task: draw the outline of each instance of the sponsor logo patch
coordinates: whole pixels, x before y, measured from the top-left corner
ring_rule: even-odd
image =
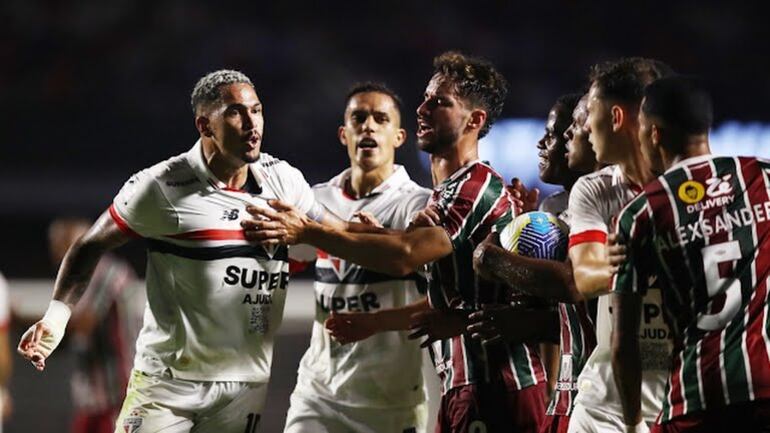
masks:
[[[698,202],[704,198],[705,194],[705,188],[700,182],[689,180],[680,185],[678,192],[678,197],[684,202],[688,204],[693,204]]]
[[[143,420],[147,413],[144,409],[138,408],[134,408],[129,414],[123,421],[123,429],[125,433],[136,433],[140,428],[143,423]]]

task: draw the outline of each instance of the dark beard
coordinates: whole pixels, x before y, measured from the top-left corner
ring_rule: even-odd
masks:
[[[440,153],[452,147],[458,140],[459,136],[456,132],[450,131],[437,132],[434,128],[434,139],[431,141],[421,141],[418,137],[417,144],[419,149],[429,154],[433,154]]]
[[[247,154],[243,155],[242,160],[244,162],[248,164],[254,163],[258,161],[260,156],[260,155],[258,152],[257,156],[253,157],[252,157]]]

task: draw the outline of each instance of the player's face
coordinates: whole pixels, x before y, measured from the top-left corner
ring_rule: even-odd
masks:
[[[560,184],[564,182],[568,176],[568,171],[566,157],[566,140],[564,133],[571,121],[571,113],[565,109],[562,105],[557,104],[549,112],[545,128],[545,134],[539,141],[537,146],[539,151],[539,173],[540,179],[544,182],[554,184]]]
[[[461,136],[470,117],[470,112],[465,103],[455,92],[451,82],[441,75],[436,73],[429,82],[424,95],[424,100],[417,110],[417,119],[418,123],[417,134],[418,147],[423,151],[434,154],[453,148]]]
[[[575,109],[572,114],[572,123],[565,133],[567,153],[566,157],[569,169],[574,172],[581,173],[589,173],[593,171],[596,166],[596,155],[593,149],[592,144],[589,140],[589,131],[587,125],[587,96],[583,96],[579,101]]]
[[[619,146],[613,145],[613,134],[612,122],[611,103],[602,97],[602,93],[595,83],[590,88],[587,101],[587,119],[586,123],[589,134],[589,140],[592,144],[597,160],[604,163],[614,163],[618,162],[618,153]]]
[[[384,166],[393,164],[395,149],[400,146],[404,141],[406,133],[400,126],[400,115],[395,103],[391,97],[379,92],[367,92],[356,94],[351,98],[345,111],[345,125],[340,127],[339,134],[340,141],[347,147],[349,157],[352,165],[360,167],[365,171],[370,171]]]
[[[220,89],[221,93],[221,104],[212,108],[208,114],[211,137],[219,152],[232,160],[247,163],[255,162],[259,157],[263,133],[264,121],[261,103],[251,85],[243,83],[237,83],[224,86]]]

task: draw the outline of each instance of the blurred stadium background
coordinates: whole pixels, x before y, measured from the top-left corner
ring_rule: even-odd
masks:
[[[414,146],[415,110],[431,72],[431,57],[449,49],[457,49],[493,60],[512,84],[502,118],[482,146],[482,155],[507,177],[519,176],[529,185],[537,185],[536,141],[540,138],[545,116],[556,96],[581,89],[591,63],[620,56],[639,55],[661,58],[680,72],[700,75],[713,91],[717,118],[713,139],[716,153],[770,155],[770,57],[764,54],[770,35],[762,2],[683,1],[679,2],[584,2],[572,0],[545,2],[484,1],[468,2],[297,2],[214,2],[171,0],[62,1],[4,0],[0,5],[0,123],[3,127],[0,168],[1,271],[10,279],[13,300],[20,308],[41,311],[45,307],[53,274],[46,249],[46,227],[53,218],[63,215],[97,217],[131,173],[189,148],[196,138],[188,98],[195,81],[208,71],[224,67],[239,69],[251,77],[265,106],[265,138],[262,150],[292,162],[313,183],[328,179],[347,165],[346,153],[335,137],[347,88],[356,81],[379,80],[388,83],[405,101],[403,123],[411,138],[396,157],[421,184],[430,185],[427,167]],[[62,350],[41,376],[17,357],[11,387],[16,411],[5,427],[10,432],[50,432],[68,429],[68,354]],[[290,313],[277,347],[266,432],[280,431],[299,357],[307,346],[312,295],[290,299]],[[144,268],[143,247],[138,243],[122,250],[142,275]],[[21,329],[14,328],[14,345]]]

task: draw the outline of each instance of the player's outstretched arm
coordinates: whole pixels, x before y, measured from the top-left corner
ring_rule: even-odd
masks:
[[[623,414],[627,432],[634,432],[645,431],[646,427],[641,417],[641,385],[642,377],[641,356],[638,336],[639,332],[642,303],[640,295],[635,293],[614,293],[612,296],[613,314],[612,353],[612,361],[613,373],[620,397],[623,409]]]
[[[497,239],[497,234],[492,233],[474,250],[473,263],[475,271],[484,277],[499,280],[509,286],[538,297],[569,303],[581,302],[584,298],[575,286],[571,263],[531,258],[510,253],[499,246]]]
[[[406,231],[390,231],[386,233],[354,233],[314,221],[283,203],[271,201],[272,209],[250,207],[246,209],[257,219],[242,221],[246,239],[268,245],[306,243],[321,249],[333,255],[356,263],[367,268],[392,275],[403,276],[416,271],[420,266],[434,261],[451,253],[453,248],[448,235],[442,227],[421,227]]]
[[[358,312],[346,313],[334,313],[325,321],[324,325],[332,337],[340,343],[345,344],[360,341],[378,333],[390,331],[402,331],[410,328],[411,318],[414,314],[430,309],[427,299],[401,307],[384,309],[369,313]]]
[[[40,371],[44,370],[46,360],[61,341],[72,310],[85,291],[101,256],[107,251],[125,243],[131,238],[121,231],[108,212],[104,212],[84,236],[75,242],[66,253],[56,279],[52,299],[43,318],[27,330],[21,338],[17,351],[34,365]]]

